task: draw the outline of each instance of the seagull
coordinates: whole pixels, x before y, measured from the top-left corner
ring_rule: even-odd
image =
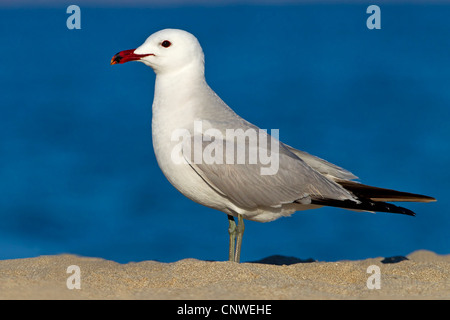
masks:
[[[205,79],[204,53],[198,39],[187,31],[176,29],[164,29],[149,36],[139,48],[117,52],[111,60],[111,65],[139,61],[152,68],[156,75],[154,97],[152,108],[152,138],[155,155],[160,168],[170,183],[186,197],[200,204],[226,213],[228,220],[229,246],[228,256],[230,261],[239,262],[244,230],[244,219],[261,222],[268,222],[301,210],[313,209],[325,206],[336,207],[355,211],[388,212],[414,216],[415,212],[388,202],[431,202],[437,200],[433,197],[365,185],[354,180],[359,179],[350,172],[325,160],[280,142],[275,130],[268,131],[259,128],[238,115],[210,88]]]

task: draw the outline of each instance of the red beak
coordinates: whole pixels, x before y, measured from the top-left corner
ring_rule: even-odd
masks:
[[[126,62],[138,60],[142,58],[154,54],[136,54],[133,52],[137,49],[131,49],[129,50],[125,50],[118,53],[113,56],[110,63],[111,65],[118,64],[122,64]]]

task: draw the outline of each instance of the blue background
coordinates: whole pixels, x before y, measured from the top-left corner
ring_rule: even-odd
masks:
[[[100,257],[121,262],[151,260],[170,262],[185,258],[226,260],[228,247],[227,219],[225,214],[199,205],[184,197],[170,185],[157,166],[151,143],[151,107],[153,96],[154,75],[152,70],[139,63],[109,66],[110,59],[118,51],[138,47],[151,33],[167,27],[184,29],[198,36],[206,56],[206,73],[209,84],[237,113],[262,128],[280,130],[280,139],[286,143],[321,157],[352,171],[363,183],[438,197],[437,203],[405,205],[417,213],[417,217],[380,213],[359,213],[332,208],[300,212],[270,223],[247,222],[241,260],[250,261],[276,254],[329,261],[384,256],[406,255],[417,249],[427,249],[443,254],[450,253],[448,198],[449,192],[450,120],[450,5],[381,5],[381,31],[366,28],[366,4],[319,5],[253,6],[199,6],[140,8],[95,8],[81,5],[81,30],[67,30],[66,25],[66,7],[0,9],[0,30],[0,260],[63,253]]]

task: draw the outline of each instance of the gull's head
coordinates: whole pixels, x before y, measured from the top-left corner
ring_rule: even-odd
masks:
[[[148,37],[142,45],[135,49],[125,50],[118,53],[111,59],[111,64],[120,64],[131,61],[139,61],[153,68],[156,74],[173,72],[192,64],[197,64],[199,68],[203,68],[204,64],[204,55],[201,47],[195,36],[185,31],[177,29],[165,29],[155,33]]]

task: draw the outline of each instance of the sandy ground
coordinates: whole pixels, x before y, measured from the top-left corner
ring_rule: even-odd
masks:
[[[201,261],[193,259],[186,259],[172,263],[163,263],[152,261],[123,264],[96,258],[89,258],[70,255],[43,256],[34,258],[7,260],[0,261],[0,299],[220,299],[401,299],[450,299],[450,255],[438,255],[432,252],[422,250],[414,252],[406,257],[384,258],[376,258],[358,261],[321,262],[299,263],[283,265],[260,263],[242,263]],[[72,265],[78,266],[80,270],[67,273],[67,268]],[[368,273],[368,266],[376,266],[380,269]],[[68,281],[70,287],[80,283],[80,289],[68,289]],[[367,282],[373,286],[380,284],[380,288],[368,289]],[[279,264],[283,256],[271,261]]]

